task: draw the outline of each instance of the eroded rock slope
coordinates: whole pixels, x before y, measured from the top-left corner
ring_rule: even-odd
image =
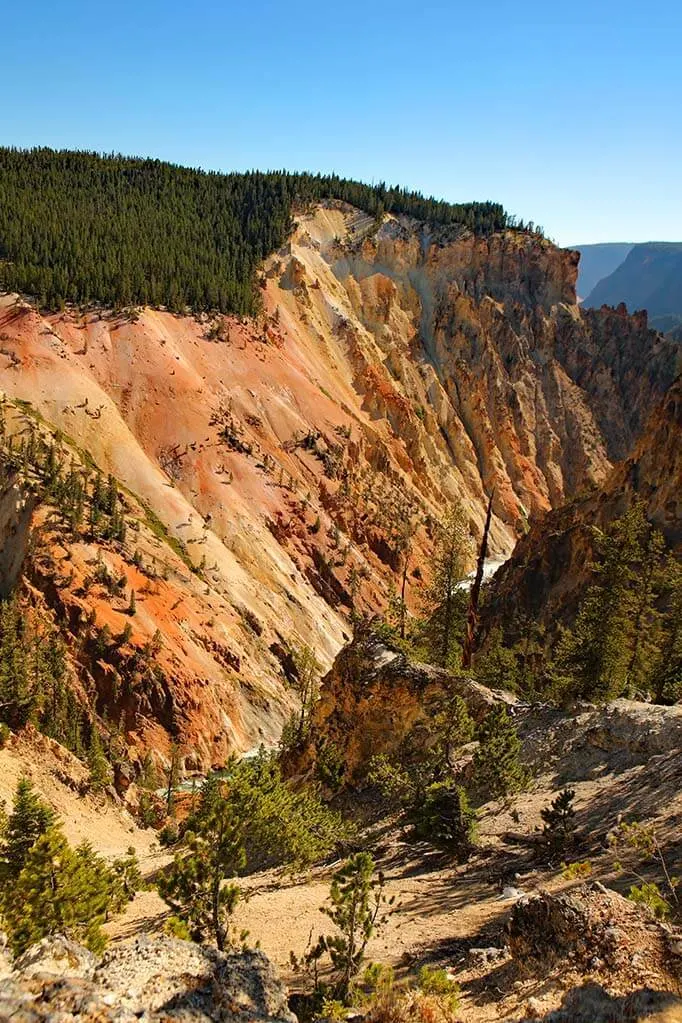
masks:
[[[368,611],[384,607],[399,567],[406,524],[413,523],[412,566],[423,564],[436,522],[452,502],[465,505],[474,535],[480,535],[488,495],[495,489],[491,554],[506,556],[530,518],[559,504],[586,485],[599,485],[639,436],[648,410],[673,379],[676,346],[621,310],[581,312],[575,300],[576,255],[535,236],[507,233],[482,239],[450,227],[433,232],[416,222],[388,217],[380,224],[339,203],[301,214],[289,243],[266,262],[260,281],[264,312],[256,319],[182,317],[148,309],[132,315],[67,311],[46,317],[14,295],[0,301],[0,381],[15,437],[34,429],[57,432],[70,457],[94,464],[120,481],[130,530],[124,547],[100,551],[91,543],[44,531],[45,542],[26,569],[36,599],[77,637],[82,618],[94,612],[97,626],[123,630],[125,601],[134,589],[138,603],[128,640],[134,653],[161,633],[163,677],[146,707],[122,707],[128,742],[163,749],[174,732],[202,765],[221,762],[229,750],[276,738],[290,703],[286,683],[292,645],[311,645],[325,669],[349,635],[348,614],[352,607]],[[100,557],[123,582],[119,604],[95,585],[83,595],[83,580]],[[101,710],[110,709],[117,665],[96,680]],[[413,570],[408,575],[407,601],[415,605],[422,582]],[[37,527],[50,523],[46,508],[36,516]]]

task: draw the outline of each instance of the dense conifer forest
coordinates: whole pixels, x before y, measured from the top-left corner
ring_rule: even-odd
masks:
[[[403,213],[433,224],[461,224],[482,236],[506,228],[528,230],[493,202],[451,204],[382,184],[371,186],[337,177],[283,172],[208,173],[155,160],[46,149],[0,148],[0,287],[34,296],[42,308],[58,308],[66,302],[120,307],[141,304],[166,307],[173,311],[216,309],[237,314],[252,313],[258,304],[253,280],[258,263],[283,244],[291,225],[292,208],[330,198],[344,200],[376,217],[385,212]]]

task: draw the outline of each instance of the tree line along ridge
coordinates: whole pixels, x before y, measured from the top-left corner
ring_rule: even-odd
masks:
[[[508,229],[529,232],[537,230],[507,214],[501,205],[491,202],[446,203],[402,188],[363,184],[333,175],[275,172],[220,173],[191,169],[158,160],[86,152],[0,147],[0,288],[34,296],[42,309],[58,309],[66,303],[91,304],[120,308],[135,305],[163,306],[174,312],[215,310],[236,314],[253,314],[259,307],[254,275],[259,264],[283,244],[292,227],[292,209],[330,199],[344,201],[379,219],[385,213],[404,214],[434,225],[460,225],[481,236]]]

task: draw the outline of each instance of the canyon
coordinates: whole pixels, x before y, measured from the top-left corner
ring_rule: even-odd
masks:
[[[263,310],[255,317],[185,316],[157,310],[42,313],[16,294],[0,299],[0,377],[7,436],[33,430],[59,444],[67,457],[117,478],[130,528],[120,550],[53,531],[50,508],[39,504],[32,512],[36,540],[24,564],[32,601],[66,633],[88,613],[115,632],[129,621],[133,652],[160,634],[158,694],[127,702],[115,696],[117,665],[73,664],[86,689],[94,686],[96,711],[121,719],[133,759],[151,748],[164,755],[172,736],[180,741],[188,768],[203,770],[260,742],[273,743],[295,702],[290,689],[292,649],[309,646],[325,671],[351,634],[350,612],[377,613],[388,605],[409,540],[408,606],[418,607],[435,526],[448,506],[464,507],[473,538],[481,536],[488,498],[494,495],[489,555],[504,560],[523,536],[563,503],[603,486],[644,435],[650,413],[675,379],[678,345],[648,328],[645,313],[629,316],[623,308],[580,311],[575,294],[578,253],[559,249],[538,235],[508,231],[481,237],[455,225],[429,228],[404,216],[371,217],[343,203],[330,201],[299,212],[289,241],[265,261],[257,282]],[[125,619],[126,602],[83,583],[98,558],[136,596],[136,615]]]

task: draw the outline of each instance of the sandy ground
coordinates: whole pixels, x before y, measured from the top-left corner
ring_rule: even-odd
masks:
[[[120,856],[132,844],[144,865],[153,860],[153,851],[157,846],[156,833],[150,829],[141,829],[126,810],[113,804],[106,796],[79,795],[78,784],[89,776],[87,768],[65,748],[37,732],[28,730],[20,735],[13,735],[6,747],[0,751],[0,802],[4,802],[6,811],[11,809],[13,795],[19,778],[25,776],[30,779],[41,796],[56,812],[64,832],[70,842],[76,844],[86,838],[91,841],[96,850],[105,856]]]
[[[424,962],[433,962],[453,970],[462,988],[462,1018],[469,1023],[482,1023],[519,1018],[531,996],[546,1010],[559,1004],[564,992],[584,979],[569,970],[540,979],[520,973],[519,967],[505,959],[485,966],[473,962],[468,950],[501,945],[504,925],[515,899],[502,896],[505,886],[526,893],[567,887],[559,866],[537,865],[529,842],[522,840],[540,826],[540,811],[552,794],[551,779],[544,778],[517,800],[512,813],[492,804],[482,809],[480,824],[480,848],[466,865],[457,865],[449,856],[423,843],[408,842],[395,820],[375,824],[368,839],[378,866],[385,873],[387,898],[395,898],[395,908],[367,948],[368,959],[392,964],[403,979]],[[235,916],[236,927],[249,930],[249,944],[259,943],[294,989],[301,983],[290,967],[290,952],[301,956],[320,933],[329,933],[329,920],[319,911],[327,896],[330,878],[339,863],[328,863],[294,879],[279,871],[263,871],[242,880],[245,897]],[[612,857],[601,840],[629,796],[640,803],[647,789],[647,776],[638,768],[616,778],[610,776],[575,784],[579,826],[590,834],[584,855],[593,863],[593,877],[613,882]],[[124,915],[107,926],[114,942],[143,930],[162,928],[167,911],[156,892],[142,892]],[[673,840],[682,807],[682,796],[673,792],[665,805],[660,834]]]
[[[522,1017],[529,996],[546,1009],[559,1005],[563,992],[584,979],[567,971],[542,978],[522,974],[517,965],[505,960],[486,965],[474,964],[468,950],[502,945],[504,923],[514,902],[502,894],[509,885],[524,893],[567,886],[559,865],[541,864],[534,856],[532,836],[541,826],[540,812],[556,791],[556,778],[548,775],[535,780],[532,790],[519,797],[510,811],[490,803],[480,811],[479,848],[464,866],[425,843],[410,842],[394,818],[375,822],[362,837],[386,877],[386,897],[395,899],[394,909],[368,946],[368,958],[392,964],[402,979],[426,961],[453,969],[462,990],[462,1018],[469,1023],[485,1023]],[[78,795],[77,784],[87,771],[69,752],[37,733],[25,733],[0,751],[0,797],[8,805],[19,775],[26,773],[61,817],[67,837],[74,843],[86,838],[105,856],[121,855],[131,844],[136,849],[148,883],[169,859],[169,853],[159,848],[154,831],[139,828],[127,812],[100,797]],[[614,883],[613,856],[607,849],[606,836],[622,814],[644,820],[654,818],[671,868],[677,873],[682,862],[682,795],[680,758],[673,753],[615,775],[605,774],[574,784],[582,845],[573,858],[590,859],[594,878]],[[329,921],[321,912],[336,863],[328,863],[296,878],[274,870],[255,873],[241,881],[245,897],[235,916],[236,928],[249,930],[249,944],[260,944],[293,988],[301,982],[290,968],[290,952],[301,957],[320,933],[329,933]],[[154,888],[139,893],[123,914],[105,925],[109,937],[114,942],[163,928],[168,910]]]

